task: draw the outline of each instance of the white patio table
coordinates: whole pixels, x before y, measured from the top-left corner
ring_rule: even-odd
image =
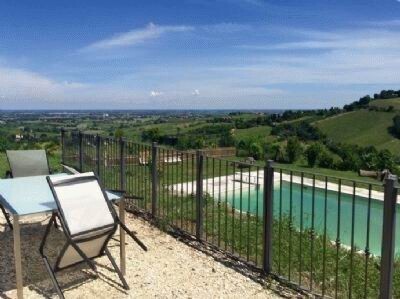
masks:
[[[9,179],[0,179],[0,203],[13,217],[14,256],[15,262],[16,280],[17,294],[18,298],[23,298],[23,280],[22,271],[21,248],[20,220],[24,219],[28,219],[33,216],[50,214],[57,209],[57,207],[45,176],[33,176],[31,177],[25,177]],[[119,202],[119,211],[121,222],[125,223],[125,201],[123,196],[106,190],[109,200],[113,202]],[[120,256],[121,270],[124,275],[126,271],[125,240],[125,234],[124,230],[120,229]],[[55,174],[54,176],[68,174],[65,173],[61,174]]]

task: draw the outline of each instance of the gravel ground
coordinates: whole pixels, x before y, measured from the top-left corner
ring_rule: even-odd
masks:
[[[121,286],[118,278],[107,258],[96,259],[100,275],[96,278],[88,267],[77,267],[57,274],[60,284],[67,298],[133,298],[137,297],[147,298],[151,297],[168,298],[182,297],[187,298],[240,298],[279,298],[272,291],[265,288],[260,284],[215,260],[210,256],[188,246],[146,222],[127,213],[127,224],[149,248],[149,252],[144,252],[131,240],[127,238],[127,274],[126,278],[130,287],[130,291],[125,291]],[[39,245],[43,234],[45,221],[41,217],[41,221],[22,226],[22,247],[24,279],[24,292],[25,298],[52,298],[56,296],[38,252]],[[0,298],[16,298],[14,267],[13,261],[12,232],[5,231],[4,220],[1,214],[0,219]],[[62,233],[53,229],[49,238],[50,248],[46,249],[52,258],[55,254],[63,244],[63,237]],[[113,239],[109,246],[111,253],[119,264],[119,243]]]

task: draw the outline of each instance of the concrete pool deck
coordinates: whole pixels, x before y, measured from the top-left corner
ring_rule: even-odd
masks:
[[[230,175],[204,179],[203,182],[203,191],[213,196],[225,198],[225,195],[241,189],[246,191],[250,188],[258,185],[262,187],[263,183],[264,175],[263,169],[259,171],[237,173]],[[382,187],[382,191],[373,190],[369,190],[365,188],[349,186],[341,184],[340,191],[343,194],[353,195],[353,191],[357,197],[358,196],[367,199],[370,197],[375,200],[384,201],[383,185]],[[189,181],[170,185],[166,188],[176,194],[184,196],[196,193],[196,181]],[[325,190],[325,188],[330,191],[337,192],[339,191],[339,186],[337,183],[327,182],[321,180],[315,179],[315,188]],[[274,172],[274,186],[279,188],[280,178],[280,172]],[[303,185],[309,187],[313,187],[313,179],[309,178],[303,177]],[[296,175],[292,175],[292,183],[300,185],[302,178]],[[291,182],[291,175],[282,172],[282,181],[287,182]],[[398,195],[397,203],[400,203],[400,195]],[[371,185],[379,186],[379,182]],[[352,181],[343,179],[343,181]]]

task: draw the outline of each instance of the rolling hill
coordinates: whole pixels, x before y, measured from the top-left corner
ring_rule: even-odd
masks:
[[[397,111],[400,111],[400,98],[395,98],[391,99],[383,99],[371,101],[368,106],[383,108],[387,108],[391,106]]]
[[[318,128],[330,138],[336,142],[353,144],[364,146],[374,145],[377,149],[389,149],[394,155],[399,155],[400,151],[400,139],[396,138],[390,133],[390,129],[393,124],[392,118],[399,113],[398,111],[390,112],[370,111],[366,109],[362,109],[351,112],[341,114],[318,121],[314,123]],[[390,105],[397,104],[400,109],[400,99],[392,100],[376,100],[374,104],[384,107],[390,103]]]
[[[234,135],[235,135],[235,139],[238,140],[257,137],[261,137],[265,139],[265,141],[270,142],[271,142],[275,141],[276,137],[271,135],[271,129],[273,129],[269,126],[257,126],[259,127],[255,127],[244,129],[236,129]]]

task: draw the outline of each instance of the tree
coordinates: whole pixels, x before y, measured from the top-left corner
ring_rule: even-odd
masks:
[[[371,146],[370,146],[361,150],[360,156],[362,161],[362,167],[366,168],[367,169],[377,169],[378,159],[378,152],[375,147]]]
[[[161,136],[160,131],[158,127],[154,127],[156,128],[147,129],[149,130],[144,130],[142,133],[142,138],[144,141],[148,141],[157,142],[160,140]]]
[[[390,152],[389,150],[385,149],[378,153],[378,162],[377,166],[379,170],[382,170],[387,169],[392,170],[395,168],[395,164],[393,156]]]
[[[235,140],[233,135],[232,132],[233,131],[227,131],[222,134],[220,139],[219,141],[219,145],[222,147],[226,147],[233,146],[235,144]]]
[[[289,163],[293,163],[298,159],[301,154],[301,145],[299,141],[296,137],[291,137],[293,138],[289,138],[287,144],[286,148],[286,152],[288,160]]]
[[[306,149],[305,153],[309,167],[314,167],[317,162],[319,158],[323,148],[321,144],[319,142],[315,142]]]
[[[5,136],[0,136],[0,152],[3,152],[7,150],[8,149],[10,149],[10,145],[11,145],[7,138],[3,137]]]
[[[400,114],[396,115],[393,119],[393,128],[395,133],[399,138],[400,136]]]
[[[340,166],[341,170],[350,170],[357,171],[360,169],[362,162],[360,158],[359,154],[356,148],[352,146],[348,145],[344,146],[342,146],[341,150],[340,155],[342,159],[342,162]]]
[[[334,169],[336,168],[334,156],[326,149],[323,149],[319,155],[318,165],[321,167],[325,168]]]
[[[254,142],[250,144],[249,148],[249,152],[250,156],[251,156],[255,159],[261,159],[263,155],[263,149],[261,145],[258,143]]]
[[[116,129],[116,130],[114,134],[115,138],[120,138],[124,136],[124,131],[120,128]]]

